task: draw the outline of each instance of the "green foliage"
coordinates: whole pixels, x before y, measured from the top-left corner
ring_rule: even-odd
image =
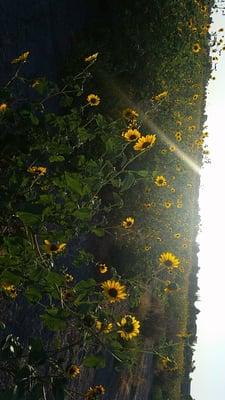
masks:
[[[65,359],[68,349],[82,368],[107,368],[107,353],[113,357],[118,371],[124,368],[133,369],[144,343],[138,340],[124,341],[118,333],[118,323],[123,315],[135,310],[141,314],[145,306],[145,312],[141,326],[143,337],[154,341],[154,346],[163,344],[162,355],[170,352],[176,364],[174,347],[183,348],[176,336],[178,329],[185,329],[186,305],[181,291],[187,289],[189,269],[192,263],[191,244],[196,236],[198,221],[193,219],[193,210],[197,208],[196,189],[199,182],[181,154],[185,154],[197,165],[202,164],[204,147],[195,144],[201,137],[204,122],[198,115],[203,114],[204,98],[203,76],[209,77],[208,42],[207,36],[201,34],[200,27],[209,22],[209,12],[203,15],[197,4],[186,1],[179,3],[174,0],[149,2],[120,2],[116,8],[117,23],[112,32],[108,26],[103,35],[97,31],[91,44],[86,40],[78,56],[96,47],[96,37],[100,36],[99,51],[102,58],[98,64],[93,62],[86,64],[78,74],[64,78],[58,85],[45,79],[27,80],[23,77],[21,65],[2,91],[2,102],[7,104],[6,110],[0,113],[0,120],[3,142],[1,149],[1,160],[3,172],[1,190],[1,204],[5,213],[1,216],[0,273],[1,296],[7,305],[20,299],[39,313],[41,327],[58,339],[49,347],[39,337],[29,338],[28,345],[22,345],[19,339],[8,333],[8,325],[1,321],[2,337],[0,356],[2,370],[11,377],[12,385],[0,395],[0,399],[41,399],[50,384],[53,398],[60,400],[65,398],[69,378]],[[106,279],[123,280],[128,294],[123,308],[109,302],[103,292],[101,284]],[[163,371],[162,388],[155,386],[152,399],[161,399],[166,385],[170,398],[179,399],[182,365],[181,359],[179,373]],[[157,137],[156,146],[134,152],[134,141],[127,142],[123,135],[128,128],[139,129],[142,136],[154,132]],[[179,258],[182,267],[171,272],[159,266],[159,255],[165,251],[171,251]],[[103,94],[99,107],[92,107],[84,97],[84,93],[95,92],[94,85]],[[140,116],[137,121],[121,118],[121,110],[134,104]],[[168,294],[164,291],[167,280],[176,284],[180,292]],[[146,306],[141,299],[146,290],[151,302],[153,294],[159,301]],[[68,330],[74,331],[75,340],[67,345],[62,339]],[[197,32],[192,32],[187,25],[194,14],[196,18]],[[192,44],[199,41],[203,50],[199,55],[192,53]],[[167,384],[169,379],[180,387],[173,396]],[[157,187],[155,181],[158,176],[165,176],[166,187]],[[134,218],[134,226],[121,226],[128,216]],[[99,273],[99,264],[107,262],[106,275]],[[33,91],[32,101],[24,101],[24,92]],[[182,142],[176,143],[175,133],[182,129]],[[197,129],[190,134],[188,116]],[[201,101],[193,104],[192,97],[197,92]],[[97,249],[87,246],[88,241],[98,242]],[[102,78],[94,79],[91,73],[92,67]],[[175,143],[181,152],[175,152],[170,145]],[[104,327],[112,323],[112,330],[106,333]],[[73,258],[72,265],[67,265],[67,256]],[[76,357],[81,348],[83,352],[81,358]],[[97,329],[97,322],[101,323],[103,328]],[[102,81],[108,84],[106,92]]]

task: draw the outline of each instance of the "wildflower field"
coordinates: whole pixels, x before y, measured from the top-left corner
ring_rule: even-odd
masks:
[[[1,290],[0,343],[0,400],[100,399],[105,400],[139,399],[143,400],[190,399],[190,373],[194,368],[192,358],[196,335],[197,273],[198,269],[196,236],[199,228],[198,201],[199,175],[202,164],[209,161],[207,145],[203,143],[207,136],[206,117],[204,113],[207,81],[211,78],[219,55],[223,48],[223,28],[214,33],[214,43],[210,38],[209,32],[213,1],[181,0],[128,1],[107,3],[90,29],[80,32],[79,40],[61,69],[61,78],[57,83],[48,81],[47,77],[27,77],[25,73],[33,54],[27,49],[9,62],[11,75],[0,91],[1,154],[1,201],[0,286]],[[215,54],[213,58],[208,54],[211,46]]]

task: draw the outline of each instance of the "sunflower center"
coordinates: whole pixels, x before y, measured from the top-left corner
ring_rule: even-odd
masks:
[[[130,135],[130,140],[132,140],[136,139],[136,135],[135,134],[131,134],[133,135]]]
[[[142,145],[142,148],[146,148],[152,143],[146,141],[146,143],[145,141]]]
[[[130,221],[126,221],[126,225],[128,226],[132,225],[132,222]]]
[[[113,288],[110,288],[108,291],[109,296],[115,298],[117,297],[118,293],[117,289]]]
[[[58,246],[57,244],[51,244],[50,247],[50,251],[57,251],[59,247]]]
[[[127,321],[123,328],[126,333],[132,333],[134,329],[133,325],[131,321]]]
[[[90,101],[92,104],[96,104],[97,103],[97,99],[95,98],[91,98]]]
[[[166,260],[164,263],[167,267],[171,267],[173,264],[174,263],[170,260]]]

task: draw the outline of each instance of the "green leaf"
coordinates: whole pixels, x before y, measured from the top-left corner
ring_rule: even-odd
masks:
[[[135,171],[135,173],[139,176],[144,177],[142,178],[146,178],[150,175],[149,174],[147,170],[138,170],[140,171]]]
[[[43,388],[41,383],[38,383],[34,385],[32,389],[27,395],[26,399],[29,400],[42,400],[43,398]]]
[[[65,391],[64,391],[66,383],[66,379],[64,378],[54,379],[54,381],[52,385],[53,392],[54,398],[54,400],[64,400],[65,398]]]
[[[27,110],[23,110],[22,112],[21,110],[21,115],[26,119],[30,121],[32,124],[36,126],[39,125],[39,120],[36,115],[31,112],[32,111]]]
[[[89,355],[85,357],[83,364],[85,367],[92,368],[104,368],[106,364],[104,357],[99,355],[96,355],[92,354],[94,355]]]
[[[154,170],[153,172],[152,170],[152,175],[154,179],[158,174],[158,171]]]
[[[19,275],[13,273],[9,271],[3,271],[1,275],[0,276],[0,282],[3,283],[9,283],[15,285],[16,285],[20,284],[23,280],[23,279],[19,273],[18,271],[18,273]]]
[[[40,223],[41,220],[39,215],[33,214],[28,212],[24,212],[20,211],[22,212],[17,212],[16,215],[19,219],[21,219],[24,224],[30,226],[32,226],[36,224]]]
[[[103,228],[99,227],[92,227],[91,230],[92,234],[93,233],[98,237],[103,237],[105,234],[105,230]]]
[[[30,287],[26,290],[25,295],[26,297],[30,303],[35,303],[41,300],[42,296],[42,294],[34,287]]]
[[[105,142],[106,152],[109,153],[118,153],[118,152],[121,147],[121,141],[119,137],[119,139],[116,137],[111,137]]]
[[[50,195],[44,194],[42,195],[40,195],[38,202],[38,203],[43,204],[48,204],[53,202],[53,195],[49,194]]]
[[[46,309],[45,313],[40,316],[41,319],[46,327],[51,330],[56,331],[65,329],[67,325],[66,323],[68,318],[70,314],[68,311],[55,307],[50,308]]]
[[[113,198],[115,203],[114,205],[119,208],[122,208],[124,206],[124,202],[122,198],[117,192],[113,192]]]
[[[7,327],[6,326],[1,320],[0,322],[0,329],[3,330]]]
[[[76,290],[82,292],[80,291],[85,291],[90,289],[91,288],[96,286],[96,281],[93,279],[90,279],[86,280],[81,280],[75,287]]]
[[[75,210],[73,213],[74,216],[79,219],[85,221],[89,221],[91,218],[92,211],[90,209],[86,208],[80,208],[82,209]]]
[[[47,354],[43,347],[42,341],[38,338],[30,338],[29,341],[30,350],[29,357],[29,362],[32,363],[36,363],[36,362],[40,364],[44,363],[47,358]]]
[[[127,190],[134,185],[136,181],[134,175],[130,172],[126,174],[125,178],[122,182],[121,187],[121,192],[123,192]]]
[[[0,400],[18,400],[18,397],[17,397],[15,392],[14,389],[9,389],[2,391],[0,394]]]
[[[81,182],[82,177],[78,174],[65,172],[65,178],[67,186],[71,189],[71,191],[75,193],[80,195],[81,197],[84,193],[84,188],[82,183]]]
[[[55,156],[51,156],[50,155],[49,160],[52,164],[52,162],[61,162],[65,160],[64,156],[60,155],[57,156],[56,154]]]
[[[72,97],[65,95],[64,95],[61,100],[60,103],[61,106],[66,107],[71,107],[71,106],[73,102],[73,97]]]
[[[51,330],[54,331],[64,330],[66,327],[66,323],[64,320],[57,318],[54,317],[48,314],[44,314],[40,316],[40,317],[46,327]]]
[[[112,186],[118,189],[121,188],[122,182],[120,178],[115,178],[111,179],[111,182]]]
[[[59,286],[63,284],[64,282],[64,277],[60,274],[56,272],[52,271],[47,271],[45,277],[45,281],[47,281],[50,285],[51,286],[57,285]]]
[[[96,138],[94,137],[96,136],[92,134],[92,135],[88,133],[88,132],[85,128],[81,128],[81,127],[77,129],[77,135],[79,139],[80,143],[80,144],[84,144],[87,140],[92,139]]]
[[[105,119],[101,114],[97,114],[95,117],[96,124],[100,127],[104,127],[105,123],[106,123]]]

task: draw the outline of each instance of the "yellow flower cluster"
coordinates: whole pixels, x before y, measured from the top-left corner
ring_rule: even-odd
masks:
[[[47,168],[42,166],[32,166],[27,169],[27,170],[29,173],[41,176],[45,175],[47,171]]]

